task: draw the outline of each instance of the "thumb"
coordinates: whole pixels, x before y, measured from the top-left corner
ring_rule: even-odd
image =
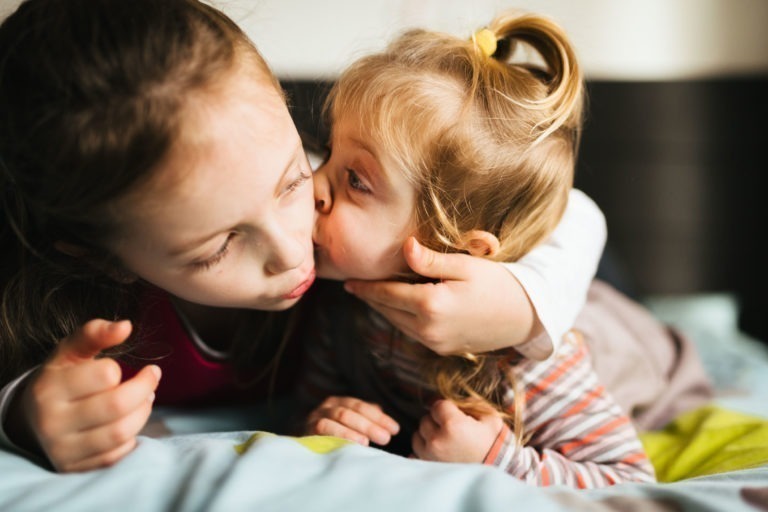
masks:
[[[116,322],[100,319],[94,319],[87,322],[73,334],[61,340],[51,362],[62,364],[75,364],[92,359],[104,350],[117,345],[125,341],[131,333],[132,327],[130,320],[124,320]]]
[[[444,280],[464,280],[466,277],[465,265],[466,259],[472,257],[464,254],[446,253],[440,253],[423,246],[413,237],[409,237],[404,244],[403,249],[403,255],[409,267],[416,273],[425,277]]]

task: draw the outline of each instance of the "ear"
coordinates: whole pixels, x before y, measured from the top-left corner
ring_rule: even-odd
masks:
[[[97,263],[97,259],[85,248],[79,245],[58,240],[53,243],[55,249],[60,252],[74,258],[83,260],[93,267],[98,269],[115,281],[122,284],[129,284],[138,280],[138,276],[119,265],[107,265],[103,263]]]
[[[464,234],[464,249],[468,251],[471,256],[478,256],[493,257],[498,253],[500,246],[500,242],[496,236],[489,232],[481,230],[472,230]]]

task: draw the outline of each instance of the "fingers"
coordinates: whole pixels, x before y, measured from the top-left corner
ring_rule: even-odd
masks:
[[[85,324],[73,334],[61,340],[52,358],[48,364],[54,366],[65,366],[71,364],[77,364],[91,359],[98,355],[101,351],[124,342],[130,334],[132,327],[130,321],[126,320],[115,322],[99,319],[94,319]]]
[[[390,308],[412,313],[418,310],[423,300],[424,288],[431,288],[434,284],[414,284],[392,281],[366,281],[350,280],[345,283],[345,289],[360,299],[365,301],[372,305],[385,305]]]
[[[338,437],[349,440],[364,446],[368,446],[370,442],[369,436],[360,432],[357,428],[347,426],[343,424],[325,417],[322,417],[312,425],[310,432],[314,434]]]
[[[426,460],[436,460],[432,454],[432,446],[435,442],[436,437],[439,435],[440,427],[428,414],[421,419],[418,430],[412,435],[412,449],[414,453],[419,459]]]
[[[118,447],[135,440],[135,438],[147,422],[152,409],[152,403],[149,399],[145,399],[142,404],[125,416],[114,421],[79,433],[81,454],[83,459],[110,452]]]
[[[403,253],[407,263],[412,270],[418,274],[427,277],[444,280],[463,280],[467,277],[465,263],[466,259],[472,257],[464,254],[454,254],[439,253],[423,246],[417,242],[414,237],[409,237],[404,244],[403,249]]]
[[[82,472],[96,469],[112,465],[118,462],[135,448],[137,441],[135,438],[108,452],[95,455],[91,457],[72,463],[63,465],[60,467],[56,467],[57,471],[64,472]]]
[[[114,464],[132,450],[136,445],[136,437],[146,423],[151,413],[152,405],[149,400],[145,400],[143,404],[127,415],[111,423],[87,430],[73,433],[48,452],[49,457],[59,471],[82,471]]]
[[[121,368],[115,360],[110,358],[88,360],[77,365],[44,369],[43,378],[55,380],[52,390],[53,394],[63,400],[72,401],[85,398],[108,389],[115,388],[120,384],[122,376]]]
[[[351,440],[363,445],[368,445],[370,441],[380,445],[386,445],[399,430],[399,425],[389,416],[384,413],[378,405],[372,404],[350,397],[330,397],[314,411],[310,415],[308,422],[309,429],[313,433],[323,435],[330,435]]]
[[[78,409],[81,418],[87,418],[87,423],[81,423],[80,429],[90,429],[109,424],[121,418],[128,416],[138,409],[144,408],[147,403],[152,403],[154,399],[154,393],[159,383],[161,372],[157,366],[151,365],[145,367],[132,378],[126,381],[117,387],[96,395],[75,402],[74,406]]]
[[[453,401],[441,399],[434,402],[429,411],[430,415],[429,416],[438,426],[446,425],[451,420],[455,418],[464,416],[464,414]]]
[[[159,382],[160,370],[153,365],[145,367],[132,378],[120,384],[118,367],[118,385],[100,389],[94,393],[89,393],[88,385],[94,385],[89,378],[98,379],[99,368],[110,368],[115,362],[107,358],[91,361],[54,372],[62,386],[69,385],[71,390],[84,395],[78,399],[49,397],[43,402],[39,402],[35,431],[40,443],[48,457],[59,471],[78,471],[113,463],[129,451],[128,445],[135,446],[135,437],[145,424],[151,412],[154,392]]]

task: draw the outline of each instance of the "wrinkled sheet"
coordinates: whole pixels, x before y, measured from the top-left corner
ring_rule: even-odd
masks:
[[[598,490],[577,491],[561,488],[536,488],[516,481],[498,469],[478,465],[433,463],[408,459],[331,438],[296,438],[254,433],[268,428],[254,409],[247,414],[223,408],[195,413],[159,409],[155,416],[155,433],[166,437],[141,437],[138,449],[112,468],[78,474],[56,474],[16,455],[0,451],[0,511],[157,511],[324,510],[409,511],[438,510],[442,512],[511,510],[552,511],[659,511],[682,510],[739,512],[768,509],[768,466],[732,470],[668,483],[648,484],[625,484]],[[716,300],[687,304],[659,301],[652,303],[653,310],[678,322],[699,346],[706,369],[712,376],[718,393],[713,405],[768,419],[768,356],[764,347],[739,334],[733,321],[732,302]]]

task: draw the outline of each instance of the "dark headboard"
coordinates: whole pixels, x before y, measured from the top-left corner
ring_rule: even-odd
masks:
[[[741,328],[763,340],[768,340],[768,300],[763,298],[768,291],[768,259],[766,255],[768,188],[768,76],[731,79],[658,82],[588,81],[589,104],[575,185],[591,196],[603,210],[608,220],[609,241],[599,274],[635,298],[651,294],[682,294],[706,292],[729,292],[737,295],[742,307]],[[326,132],[320,121],[319,108],[329,87],[327,82],[284,82],[297,124],[308,140],[323,140]]]

